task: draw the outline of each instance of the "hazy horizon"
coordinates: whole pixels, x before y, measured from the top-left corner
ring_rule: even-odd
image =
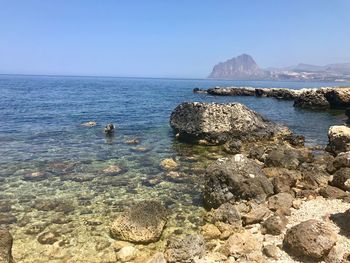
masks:
[[[54,75],[173,78],[206,78],[214,65],[244,53],[250,54],[261,68],[285,67],[302,63],[318,65],[337,63],[350,63],[350,54],[348,50],[350,43],[350,18],[348,14],[350,10],[350,2],[345,0],[327,1],[261,1],[178,1],[174,2],[154,1],[141,2],[135,1],[122,2],[106,1],[99,3],[91,1],[54,1],[46,2],[29,0],[24,2],[16,1],[3,1],[0,13],[0,30],[2,41],[0,41],[0,74]]]

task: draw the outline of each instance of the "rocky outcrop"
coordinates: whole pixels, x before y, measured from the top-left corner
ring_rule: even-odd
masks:
[[[322,92],[311,90],[312,91],[307,91],[302,93],[295,99],[294,103],[294,107],[304,108],[316,110],[323,110],[328,109],[330,108],[330,104]]]
[[[268,139],[280,136],[290,135],[291,133],[288,128],[278,125],[266,119],[254,111],[239,103],[226,104],[206,103],[192,102],[194,103],[183,103],[176,107],[171,115],[170,124],[177,134],[177,137],[182,140],[191,142],[206,141],[211,144],[221,144],[234,139],[243,139],[246,141]]]
[[[329,142],[326,148],[327,151],[335,155],[340,154],[338,153],[350,151],[350,128],[346,126],[342,125],[339,126],[331,126],[329,129],[328,134]]]
[[[8,230],[4,229],[0,229],[0,262],[3,263],[13,263],[12,252],[12,248],[13,240],[12,236]]]
[[[288,230],[284,238],[283,244],[286,250],[293,255],[300,257],[305,257],[316,260],[320,260],[326,256],[335,244],[337,240],[336,234],[332,231],[328,225],[316,220],[312,219],[301,223],[295,226]]]
[[[273,194],[273,186],[266,176],[263,172],[260,165],[255,161],[240,154],[238,154],[228,159],[219,159],[207,168],[205,178],[204,200],[207,207],[211,207],[215,208],[226,202],[243,199],[255,199],[260,201],[265,199],[269,195]]]
[[[167,212],[165,208],[158,202],[154,201],[145,201],[136,204],[129,209],[121,213],[121,215],[114,221],[110,227],[110,232],[113,238],[138,243],[148,243],[157,241],[161,236],[164,227],[165,227],[167,220]]]

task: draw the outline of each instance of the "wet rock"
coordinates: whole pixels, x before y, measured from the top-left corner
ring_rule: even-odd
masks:
[[[165,208],[158,202],[154,201],[143,201],[129,208],[130,209],[123,212],[116,218],[110,227],[111,234],[113,238],[139,243],[148,243],[157,241],[161,236],[164,227],[167,221],[167,212]]]
[[[74,211],[75,208],[72,203],[64,200],[56,199],[38,199],[36,200],[35,201],[33,207],[34,208],[40,211],[51,211],[53,210],[57,212],[62,212],[66,214],[70,213],[70,212]]]
[[[274,245],[266,245],[265,247],[264,245],[263,252],[266,256],[270,258],[277,259],[279,258],[280,251],[278,247]]]
[[[235,206],[229,203],[224,203],[226,204],[222,204],[219,208],[215,209],[213,209],[205,215],[205,220],[210,223],[214,224],[217,222],[221,222],[226,223],[232,225],[241,225],[241,217]]]
[[[139,139],[135,138],[133,139],[127,140],[126,139],[125,144],[132,145],[136,145],[140,143]]]
[[[312,91],[303,92],[299,97],[295,99],[294,103],[294,107],[307,108],[307,109],[320,110],[324,110],[330,108],[330,104],[322,92],[314,90],[310,90]]]
[[[25,234],[30,235],[36,235],[42,232],[48,225],[48,223],[37,223],[27,226],[26,231],[25,229]]]
[[[319,194],[325,198],[334,199],[340,199],[344,198],[349,195],[344,191],[336,187],[335,187],[328,185],[327,186],[321,189],[320,188]]]
[[[303,162],[307,161],[311,157],[308,152],[303,152],[299,150],[289,147],[280,147],[273,149],[267,156],[265,161],[265,165],[269,167],[281,167],[289,169],[295,169]]]
[[[285,249],[290,253],[295,256],[302,257],[306,257],[312,259],[319,260],[325,257],[329,252],[337,241],[337,237],[330,227],[324,223],[317,220],[311,219],[312,220],[305,221],[295,226],[288,230],[284,238],[283,243]]]
[[[13,239],[12,235],[10,233],[7,229],[0,229],[0,262],[3,263],[13,263],[12,251]]]
[[[273,186],[263,172],[259,164],[241,154],[238,154],[228,159],[219,159],[207,168],[205,178],[204,200],[207,207],[217,208],[222,204],[232,200],[249,199],[264,200],[269,195],[273,193]]]
[[[305,166],[301,167],[302,176],[301,180],[297,183],[297,187],[301,188],[302,189],[310,189],[312,190],[324,187],[328,185],[329,181],[331,178],[329,174],[318,166],[319,165],[303,165]]]
[[[109,247],[110,247],[111,244],[112,243],[106,240],[100,240],[96,243],[95,248],[96,251],[101,251]]]
[[[330,103],[332,109],[333,108],[340,109],[344,109],[350,106],[350,88],[329,88],[331,89],[327,89],[325,93],[325,96],[328,102]]]
[[[289,215],[290,213],[290,209],[292,206],[294,197],[291,194],[287,193],[279,193],[268,198],[268,208],[273,211],[276,211],[282,214]]]
[[[50,232],[45,232],[39,235],[37,239],[40,244],[48,244],[52,245],[53,244],[59,240],[59,235],[58,233],[49,231]]]
[[[106,125],[104,129],[104,131],[106,135],[110,135],[114,134],[115,128],[115,126],[111,123],[110,123]]]
[[[328,134],[329,142],[326,148],[327,151],[335,155],[340,154],[338,153],[350,151],[350,128],[346,126],[342,125],[339,126],[331,126],[329,129]]]
[[[12,210],[11,206],[7,201],[5,202],[0,202],[0,213],[4,213],[9,212]]]
[[[81,124],[82,126],[89,127],[93,127],[97,125],[98,124],[94,121],[87,121],[89,122],[85,122]]]
[[[237,154],[241,152],[242,146],[242,142],[239,140],[230,140],[224,144],[224,151],[231,154]]]
[[[151,148],[147,147],[133,147],[130,149],[132,152],[141,153],[146,153],[152,150]]]
[[[121,167],[117,165],[109,165],[109,166],[104,169],[103,168],[103,173],[108,176],[113,176],[122,174],[128,171],[127,170],[127,169]]]
[[[339,188],[345,191],[350,191],[350,168],[342,168],[335,172],[333,176],[333,180],[331,181],[331,185]]]
[[[163,160],[160,162],[160,165],[163,169],[168,170],[173,170],[177,169],[178,165],[177,161],[176,163],[172,158],[168,158]]]
[[[220,249],[220,252],[226,256],[234,256],[235,258],[247,255],[256,251],[261,251],[261,244],[254,236],[254,235],[247,231],[243,231],[245,232],[235,233],[229,237],[229,238],[225,243]]]
[[[177,134],[178,139],[198,143],[198,140],[205,140],[212,144],[222,144],[234,138],[247,140],[266,139],[276,136],[285,135],[292,133],[287,128],[277,125],[267,120],[257,113],[238,103],[227,104],[203,103],[194,102],[192,103],[183,103],[176,107],[172,113],[170,119],[170,124]]]
[[[95,178],[95,176],[91,174],[76,173],[72,173],[70,174],[65,174],[60,177],[61,180],[64,181],[84,182],[91,181]]]
[[[136,258],[138,252],[136,248],[132,246],[126,246],[122,248],[117,252],[117,258],[122,262],[127,262],[132,260]]]
[[[283,232],[286,227],[287,223],[287,219],[282,215],[273,215],[264,221],[262,225],[262,233],[264,234],[279,235]]]
[[[10,213],[0,213],[0,226],[1,224],[8,225],[9,225],[17,222],[17,218],[13,215]]]
[[[264,220],[264,218],[265,218],[271,214],[270,210],[263,204],[260,205],[253,205],[250,212],[242,216],[243,221],[244,225],[248,225],[258,223]]]
[[[204,240],[202,236],[195,234],[191,235],[187,235],[183,237],[174,237],[169,240],[164,254],[166,259],[168,263],[191,263],[195,257],[199,257],[199,258],[203,256],[205,251]]]
[[[34,172],[26,174],[23,176],[23,180],[26,181],[41,181],[47,179],[49,176],[49,174],[45,172]]]

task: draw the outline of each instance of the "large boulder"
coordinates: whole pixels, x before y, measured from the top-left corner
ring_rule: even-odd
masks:
[[[345,108],[350,107],[350,88],[331,88],[333,89],[329,89],[325,92],[325,96],[331,107],[332,108]]]
[[[3,263],[11,263],[13,262],[12,253],[12,248],[13,240],[12,236],[8,230],[4,229],[0,229],[0,262]]]
[[[305,221],[295,226],[288,230],[284,238],[283,243],[286,250],[293,255],[300,257],[306,257],[315,260],[319,260],[325,257],[336,243],[337,239],[336,235],[329,226],[324,223],[317,220],[311,219],[312,220]]]
[[[127,241],[137,243],[148,243],[158,241],[166,224],[167,220],[167,211],[159,202],[155,201],[143,201],[133,206],[128,210],[122,212],[120,216],[115,219],[110,228],[110,232],[113,238]]]
[[[215,162],[206,169],[204,196],[205,205],[210,208],[218,208],[221,204],[232,201],[243,199],[255,199],[259,201],[265,200],[266,196],[273,194],[273,185],[267,178],[260,166],[256,161],[248,158],[241,154],[237,154],[232,157],[225,159],[220,159]]]
[[[329,142],[326,148],[327,151],[332,153],[336,155],[342,152],[345,152],[350,151],[350,128],[346,126],[342,125],[338,125],[340,126],[331,126],[329,129],[328,134]]]
[[[212,103],[186,102],[177,106],[171,114],[170,124],[177,134],[177,138],[191,142],[197,142],[200,140],[204,140],[212,144],[222,144],[233,139],[256,140],[265,139],[269,139],[275,136],[283,136],[292,134],[288,128],[278,125],[266,119],[254,111],[239,103],[223,104]]]
[[[328,109],[330,106],[329,102],[328,102],[323,93],[322,90],[309,90],[311,91],[306,91],[302,93],[295,99],[294,103],[294,107],[304,108],[316,110],[321,110]]]
[[[350,191],[350,168],[342,168],[335,172],[333,176],[333,179],[330,184],[341,189],[345,191]]]

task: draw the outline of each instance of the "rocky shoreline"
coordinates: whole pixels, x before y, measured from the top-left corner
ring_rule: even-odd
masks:
[[[301,89],[299,90],[283,88],[263,88],[241,87],[216,87],[205,90],[196,88],[192,91],[195,93],[199,93],[217,96],[246,96],[267,97],[271,97],[284,100],[293,100],[295,108],[296,107],[316,110],[337,109],[346,109],[350,107],[350,87],[330,87],[310,89]]]
[[[173,111],[169,119],[176,139],[186,143],[189,150],[200,145],[202,151],[210,157],[210,161],[202,164],[200,160],[179,151],[179,156],[164,159],[158,164],[166,177],[155,176],[140,182],[154,188],[169,181],[188,183],[192,187],[198,182],[203,197],[195,203],[205,210],[191,218],[192,231],[174,226],[173,222],[190,221],[181,215],[174,211],[174,205],[156,197],[138,201],[114,213],[103,211],[97,220],[89,220],[84,223],[87,230],[87,237],[91,237],[94,229],[98,229],[98,234],[94,233],[93,240],[101,240],[94,245],[91,262],[181,263],[282,262],[318,262],[337,263],[350,262],[350,129],[346,126],[332,126],[329,130],[329,143],[325,149],[305,148],[303,136],[292,133],[289,128],[273,122],[242,104],[236,103],[225,104],[193,102],[180,104]],[[68,201],[39,199],[34,201],[32,209],[40,211],[44,217],[53,211],[61,214],[52,221],[56,226],[55,230],[46,225],[36,224],[25,230],[55,258],[55,262],[87,262],[82,256],[63,255],[62,248],[70,245],[68,240],[63,238],[72,223],[69,218],[75,206]],[[10,206],[0,203],[1,225],[7,228],[0,231],[0,262],[12,263],[12,224],[17,223],[17,219],[9,216]],[[121,167],[111,165],[101,171],[110,178],[117,178],[127,171]],[[23,176],[23,180],[29,182],[44,182],[51,174],[37,172]],[[73,180],[80,185],[93,179],[82,174],[73,178],[62,174],[61,181]],[[187,173],[198,176],[188,180],[183,174],[181,157],[188,163],[200,164],[188,169]],[[24,226],[28,225],[22,217],[17,224]],[[88,200],[81,199],[82,205],[88,205]],[[16,247],[14,259],[20,253]],[[105,206],[117,206],[114,202]],[[16,231],[13,239],[16,246]],[[136,141],[126,141],[134,145]]]

